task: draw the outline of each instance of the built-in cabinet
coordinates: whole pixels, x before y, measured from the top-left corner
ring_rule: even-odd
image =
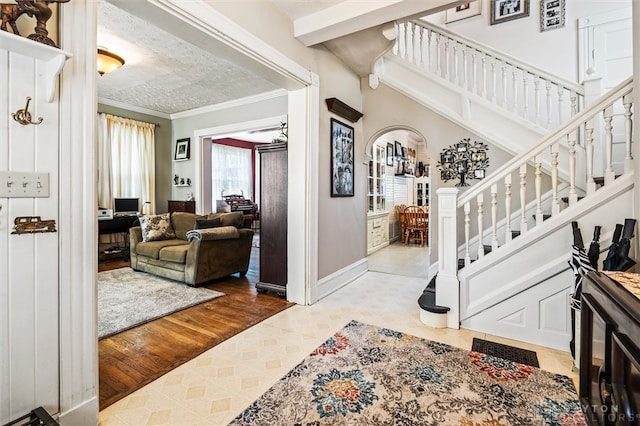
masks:
[[[374,147],[372,160],[369,161],[368,186],[368,209],[369,213],[375,213],[385,211],[386,207],[385,196],[385,178],[386,164],[385,166],[386,157],[385,148],[377,145]]]
[[[386,211],[382,213],[373,215],[369,215],[367,223],[367,253],[370,254],[388,245],[389,243],[389,215]]]
[[[423,207],[429,205],[429,177],[425,176],[415,178],[414,186],[415,194],[415,205]]]

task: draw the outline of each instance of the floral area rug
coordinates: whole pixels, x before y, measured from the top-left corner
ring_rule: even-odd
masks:
[[[524,425],[586,425],[571,378],[477,352],[472,352],[387,329],[351,321],[281,379],[234,420],[230,425],[377,425],[447,425],[470,426]]]

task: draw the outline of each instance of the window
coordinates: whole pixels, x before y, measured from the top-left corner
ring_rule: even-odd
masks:
[[[104,208],[113,208],[113,199],[121,197],[132,197],[139,198],[142,208],[148,203],[149,209],[144,213],[153,213],[155,208],[155,125],[102,113],[98,115],[98,142],[97,146],[98,166],[98,206]]]
[[[385,182],[385,168],[386,156],[385,147],[375,145],[373,151],[373,157],[369,164],[369,174],[368,178],[369,184],[368,200],[369,212],[372,213],[381,212],[386,210],[385,199],[385,190],[384,186]]]
[[[241,148],[214,143],[212,146],[212,188],[213,200],[217,200],[222,199],[222,195],[233,195],[231,194],[243,195],[247,199],[253,199],[253,176],[252,149]]]

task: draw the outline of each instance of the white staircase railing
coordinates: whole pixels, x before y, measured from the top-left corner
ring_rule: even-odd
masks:
[[[428,22],[416,20],[396,23],[396,41],[392,53],[426,72],[481,98],[528,122],[546,129],[556,128],[583,108],[584,102],[584,90],[581,85],[559,78],[490,47],[466,39]]]
[[[464,231],[459,237],[455,235],[443,236],[455,240],[446,244],[451,250],[443,255],[458,259],[458,246],[463,246],[465,266],[469,266],[471,259],[485,256],[485,244],[491,246],[492,252],[512,241],[512,231],[519,231],[521,235],[542,224],[544,220],[561,212],[563,205],[574,206],[582,197],[587,198],[599,189],[594,176],[594,129],[601,128],[606,153],[605,172],[601,184],[605,186],[614,182],[616,178],[613,168],[613,133],[624,133],[624,140],[624,174],[632,173],[632,134],[633,80],[628,79],[601,98],[588,108],[575,116],[559,129],[551,133],[529,151],[515,157],[457,199],[456,222],[464,224]],[[558,170],[562,167],[570,171],[564,200],[559,190],[560,184]],[[584,140],[585,160],[579,162],[576,147],[579,140]],[[552,165],[550,176],[542,173],[543,160]],[[559,149],[560,142],[566,142],[570,148],[565,155]],[[534,215],[527,214],[527,205],[536,205]],[[550,202],[545,203],[542,194],[551,190]],[[585,191],[578,191],[577,180],[583,180]],[[625,111],[617,116],[620,120],[614,125],[615,111]]]

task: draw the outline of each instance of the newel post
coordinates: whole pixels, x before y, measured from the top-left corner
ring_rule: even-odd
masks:
[[[458,329],[460,321],[459,304],[459,283],[457,274],[458,256],[457,231],[457,196],[459,192],[457,188],[441,188],[437,190],[438,202],[438,272],[436,282],[436,305],[450,307],[447,317],[447,328]]]

